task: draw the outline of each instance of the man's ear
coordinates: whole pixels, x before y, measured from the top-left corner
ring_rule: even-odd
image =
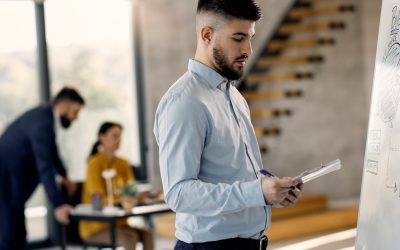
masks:
[[[201,29],[201,34],[200,32],[201,39],[204,43],[208,45],[209,44],[211,43],[212,38],[214,34],[214,30],[213,28],[209,26],[206,26]]]

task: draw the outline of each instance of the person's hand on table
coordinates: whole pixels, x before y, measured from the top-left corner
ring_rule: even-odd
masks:
[[[54,213],[56,220],[60,223],[65,225],[69,224],[69,214],[72,212],[73,208],[73,207],[67,204],[64,204],[60,206],[56,208],[55,207]]]

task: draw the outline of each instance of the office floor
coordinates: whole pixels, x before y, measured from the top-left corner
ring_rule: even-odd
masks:
[[[175,244],[175,240],[174,239],[166,238],[157,238],[156,240],[155,249],[153,250],[172,250]],[[69,246],[68,248],[67,246],[67,250],[83,250],[83,248],[81,247],[73,247]],[[60,250],[60,247],[53,247],[49,248],[44,248],[40,250]],[[138,244],[137,249],[138,250],[142,250],[142,246]],[[97,250],[97,248],[87,248],[87,250]],[[118,248],[118,250],[122,250],[124,248]]]
[[[355,239],[355,235],[356,229],[351,229],[344,231],[326,234],[317,235],[276,243],[271,243],[268,248],[268,250],[354,250]],[[160,237],[156,237],[156,246],[155,250],[172,250],[175,244],[175,239]],[[68,247],[67,250],[80,250],[83,248],[75,247]],[[53,247],[51,248],[46,248],[41,250],[59,250],[59,247]],[[138,245],[137,250],[142,250],[142,246]]]
[[[356,228],[352,229],[341,231],[323,234],[314,235],[281,242],[275,243],[271,242],[267,250],[355,250],[354,244],[355,246]]]

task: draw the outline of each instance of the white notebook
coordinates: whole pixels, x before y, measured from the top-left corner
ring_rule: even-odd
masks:
[[[303,183],[310,181],[319,177],[340,169],[341,169],[341,162],[339,158],[335,160],[325,164],[321,164],[321,166],[317,168],[303,172],[299,175],[293,178],[293,179],[298,180],[296,179],[301,179]]]

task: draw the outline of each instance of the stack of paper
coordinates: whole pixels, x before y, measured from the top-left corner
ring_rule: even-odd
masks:
[[[341,163],[340,159],[336,159],[336,160],[330,162],[326,164],[324,164],[317,168],[307,171],[306,171],[295,177],[294,178],[295,180],[300,179],[301,179],[303,183],[305,183],[312,180],[324,175],[340,169],[341,167]]]

